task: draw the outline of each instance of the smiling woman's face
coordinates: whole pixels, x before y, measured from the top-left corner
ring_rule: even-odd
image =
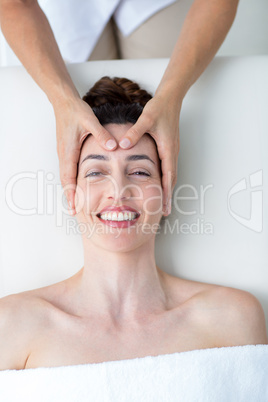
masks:
[[[103,149],[92,135],[87,138],[82,148],[79,163],[77,182],[77,191],[76,208],[78,221],[90,227],[90,240],[104,249],[123,250],[132,249],[154,237],[163,213],[161,178],[161,166],[154,140],[146,133],[133,148],[125,151],[119,147],[114,151],[107,151]],[[118,142],[133,124],[109,124],[104,127],[110,132]],[[105,215],[105,210],[115,207],[122,207],[123,212],[117,211],[115,216],[113,211],[108,211]],[[83,235],[89,238],[89,231]],[[132,209],[132,213],[126,211]]]

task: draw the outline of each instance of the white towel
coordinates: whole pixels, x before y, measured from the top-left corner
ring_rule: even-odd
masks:
[[[225,347],[199,350],[124,360],[99,363],[57,367],[20,370],[8,370],[0,372],[0,402],[23,401],[45,402],[81,402],[85,401],[104,402],[136,401],[167,402],[177,401],[190,402],[268,402],[268,345],[249,345],[247,346]]]

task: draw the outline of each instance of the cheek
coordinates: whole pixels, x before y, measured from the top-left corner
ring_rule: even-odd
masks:
[[[162,188],[160,183],[158,184],[149,185],[149,186],[143,190],[144,198],[143,208],[144,212],[152,216],[161,214],[162,216],[162,195],[163,193]]]
[[[90,184],[85,180],[78,180],[76,189],[75,200],[75,206],[77,214],[81,213],[85,216],[97,212],[96,209],[101,196],[103,193],[105,187],[100,184],[94,185]]]

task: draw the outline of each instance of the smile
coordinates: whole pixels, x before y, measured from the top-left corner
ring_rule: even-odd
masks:
[[[120,213],[114,212],[107,212],[102,214],[98,214],[99,217],[104,220],[121,221],[128,220],[132,220],[138,217],[140,215],[137,213],[132,212],[128,211],[124,211],[126,212],[118,212]]]
[[[123,228],[131,226],[135,224],[138,219],[140,215],[140,214],[133,212],[128,211],[125,211],[121,212],[108,212],[101,214],[97,214],[97,217],[105,224],[114,227],[119,228]]]

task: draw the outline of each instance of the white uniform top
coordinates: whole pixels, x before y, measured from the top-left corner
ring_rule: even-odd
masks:
[[[155,13],[160,10],[175,2],[177,0],[39,0],[39,4],[45,13],[48,19],[63,57],[67,62],[82,62],[87,60],[96,44],[109,19],[113,16],[118,27],[124,36],[128,35],[147,19]],[[19,64],[3,37],[0,40],[0,55],[1,65]]]

